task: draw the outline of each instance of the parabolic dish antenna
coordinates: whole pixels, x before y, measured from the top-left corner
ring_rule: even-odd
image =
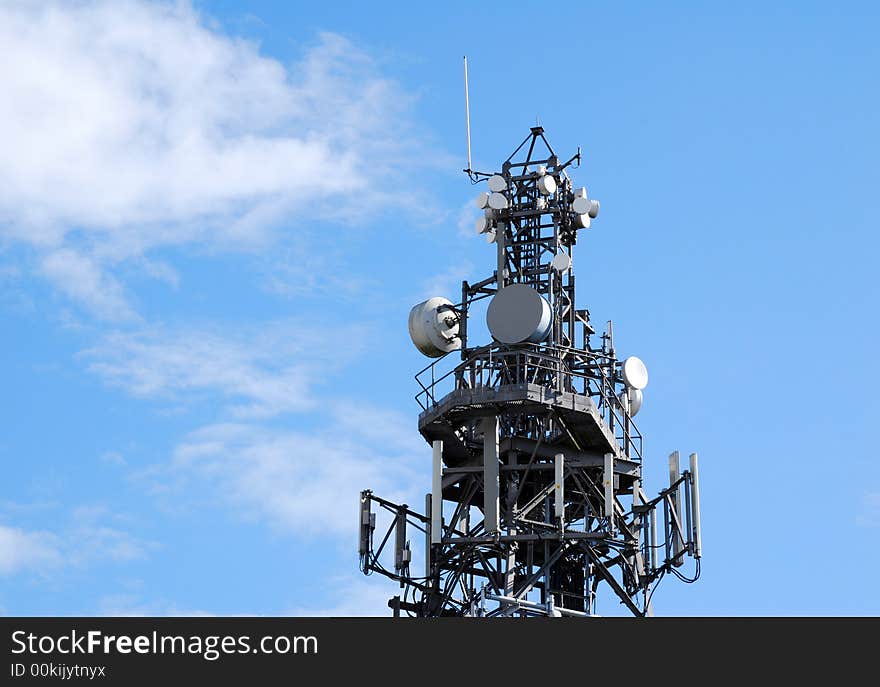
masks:
[[[637,356],[630,356],[623,361],[622,368],[622,372],[624,380],[627,386],[633,389],[640,390],[644,389],[647,385],[648,381],[648,372],[644,363]]]
[[[579,215],[587,214],[590,209],[590,201],[587,197],[583,196],[578,196],[573,199],[571,206],[572,211]]]
[[[502,175],[497,174],[492,176],[488,180],[488,186],[491,191],[497,193],[501,192],[507,189],[507,182]]]
[[[441,297],[434,297],[412,307],[409,317],[409,333],[414,344],[419,351],[429,357],[440,357],[450,352],[461,348],[461,340],[458,335],[459,331],[459,321],[457,315],[451,308],[453,304],[448,299]]]
[[[643,402],[643,393],[641,389],[630,388],[626,391],[628,399],[630,415],[634,417],[639,411]]]
[[[495,210],[500,210],[505,209],[508,205],[508,201],[506,196],[501,193],[497,192],[493,192],[489,197],[488,202],[489,207]]]
[[[540,177],[537,182],[537,186],[540,192],[544,195],[552,195],[556,190],[557,186],[554,177],[548,174]]]
[[[476,233],[480,234],[484,233],[489,230],[490,226],[490,221],[485,217],[481,217],[476,220],[475,227]]]
[[[484,209],[488,206],[489,194],[485,192],[482,192],[477,196],[476,201],[477,207],[480,209]]]
[[[571,266],[571,259],[569,255],[563,251],[555,255],[551,262],[551,268],[561,274],[568,270]]]
[[[549,304],[533,287],[522,284],[512,284],[498,291],[490,303],[487,313],[487,324],[491,334],[499,342],[509,344],[528,342],[538,343],[548,336],[552,322],[552,312]]]

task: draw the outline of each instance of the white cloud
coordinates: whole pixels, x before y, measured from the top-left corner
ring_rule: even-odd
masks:
[[[333,427],[306,432],[235,423],[209,425],[194,432],[176,448],[171,465],[158,478],[175,484],[175,488],[192,491],[192,483],[198,483],[199,491],[249,520],[265,522],[277,530],[303,535],[331,534],[352,538],[356,530],[358,494],[365,488],[372,488],[387,498],[417,503],[418,487],[428,476],[427,448],[419,452],[414,438],[411,450],[403,450],[393,442],[369,441],[360,430]],[[383,419],[391,437],[399,435],[394,416]]]
[[[139,0],[94,0],[84,2],[4,3],[0,9],[0,41],[5,53],[0,65],[0,91],[9,107],[0,107],[0,236],[33,247],[42,272],[61,290],[100,317],[116,319],[132,316],[123,286],[109,273],[131,258],[150,276],[158,274],[139,258],[156,247],[185,245],[253,247],[263,245],[281,218],[301,225],[320,217],[356,221],[385,204],[410,205],[407,192],[385,193],[386,177],[432,156],[409,156],[407,111],[412,99],[393,82],[383,77],[370,56],[339,35],[321,34],[296,63],[287,65],[262,55],[257,44],[228,36],[211,26],[186,3],[150,3]]]
[[[127,302],[122,286],[116,279],[104,271],[94,258],[71,249],[59,249],[45,254],[41,264],[41,272],[63,292],[73,299],[85,305],[98,316],[108,319],[119,320],[133,319],[135,315]]]
[[[82,507],[73,510],[66,525],[55,531],[30,531],[17,527],[0,525],[0,574],[13,574],[28,570],[42,575],[68,566],[84,567],[103,562],[124,562],[144,558],[157,544],[142,540],[119,528],[114,522],[118,518],[102,507]]]
[[[62,559],[57,538],[52,533],[36,531],[26,531],[21,529],[0,525],[0,574],[8,575],[26,569],[42,569],[58,565]]]
[[[341,576],[329,580],[327,586],[331,591],[330,605],[318,606],[302,606],[291,609],[287,614],[294,616],[327,617],[371,617],[392,615],[387,603],[390,597],[400,590],[386,579],[378,580],[373,578]]]
[[[120,593],[103,596],[98,601],[97,614],[101,616],[120,617],[142,617],[146,616],[159,617],[209,617],[216,615],[206,611],[184,608],[175,603],[163,601],[151,601],[143,599],[139,595],[130,593]]]
[[[354,342],[363,339],[361,327],[320,327],[295,321],[276,321],[253,327],[241,327],[234,333],[211,327],[172,330],[156,327],[138,332],[117,332],[107,335],[101,343],[81,353],[91,371],[101,376],[111,385],[122,388],[137,397],[182,400],[201,395],[226,399],[229,411],[238,417],[268,417],[287,412],[298,412],[312,408],[315,403],[313,389],[357,353],[358,347]],[[332,346],[333,341],[344,342],[344,346]]]

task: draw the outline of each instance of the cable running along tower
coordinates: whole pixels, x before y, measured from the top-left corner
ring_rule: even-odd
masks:
[[[558,157],[537,125],[495,174],[464,170],[474,183],[488,186],[476,199],[482,214],[476,228],[496,250],[497,260],[486,278],[463,284],[459,303],[436,296],[412,308],[408,331],[420,352],[437,360],[418,373],[419,431],[433,450],[432,483],[423,514],[363,490],[360,500],[360,567],[365,574],[380,573],[398,582],[402,593],[388,601],[396,616],[595,616],[597,593],[609,591],[635,616],[650,615],[652,589],[668,573],[690,583],[698,578],[701,553],[697,455],[691,453],[687,469],[681,470],[678,451],[669,456],[669,486],[650,499],[642,489],[642,437],[633,419],[641,407],[648,374],[641,359],[618,359],[611,323],[597,336],[588,310],[576,308],[573,246],[598,215],[599,203],[571,181],[568,170],[580,165],[580,151],[564,163]],[[483,309],[489,336],[470,336],[469,328]],[[423,538],[423,560],[414,564],[412,537]],[[690,578],[680,570],[686,557],[694,557],[696,571]],[[391,523],[377,531],[376,517],[382,511]]]

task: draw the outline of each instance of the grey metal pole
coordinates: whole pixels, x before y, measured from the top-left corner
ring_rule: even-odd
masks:
[[[438,545],[442,540],[442,505],[443,501],[442,492],[442,458],[443,444],[442,440],[435,440],[433,443],[432,488],[431,533],[431,542]]]
[[[499,420],[497,416],[483,419],[484,435],[483,467],[484,477],[484,522],[487,533],[497,532],[499,525]]]

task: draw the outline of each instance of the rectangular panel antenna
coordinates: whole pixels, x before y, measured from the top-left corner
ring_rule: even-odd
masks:
[[[690,469],[692,482],[691,493],[691,497],[693,520],[693,554],[695,559],[700,559],[701,555],[701,536],[700,513],[699,479],[698,464],[698,456],[695,452],[690,455]]]

